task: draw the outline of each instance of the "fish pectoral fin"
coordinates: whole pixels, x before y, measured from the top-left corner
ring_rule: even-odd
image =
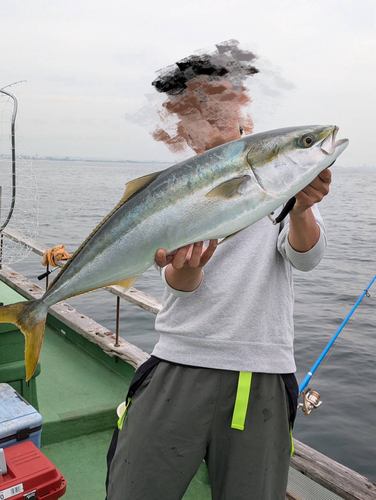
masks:
[[[229,235],[223,239],[221,240],[219,244],[221,244],[227,241],[233,237],[235,236],[242,231],[243,231],[244,228],[240,230],[235,232],[236,233],[233,233]]]
[[[236,177],[230,180],[224,182],[220,184],[206,194],[206,197],[217,197],[221,198],[228,199],[236,195],[241,194],[241,186],[250,179],[250,175],[245,175],[240,177]]]
[[[124,194],[119,203],[122,204],[139,191],[147,185],[157,178],[162,171],[158,171],[141,177],[130,181],[126,185],[126,189]]]
[[[139,277],[140,276],[136,276],[134,277],[125,279],[115,283],[110,284],[113,285],[117,285],[122,287],[127,290],[136,282]]]

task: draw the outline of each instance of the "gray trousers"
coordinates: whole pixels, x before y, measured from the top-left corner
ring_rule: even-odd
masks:
[[[280,375],[254,373],[245,423],[244,431],[233,429],[231,425],[238,383],[238,372],[181,366],[160,362],[148,375],[131,400],[122,429],[119,433],[115,453],[109,468],[107,500],[181,500],[190,482],[204,459],[206,462],[210,478],[213,500],[285,500],[291,447],[288,398],[284,383]]]

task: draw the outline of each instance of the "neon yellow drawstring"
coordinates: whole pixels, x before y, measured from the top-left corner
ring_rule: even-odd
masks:
[[[252,377],[252,372],[239,372],[238,386],[233,415],[231,426],[232,428],[240,430],[244,430],[245,421],[248,405],[250,393]]]
[[[294,446],[292,430],[292,427],[290,427],[290,432],[291,446],[290,457],[294,454],[295,450]]]

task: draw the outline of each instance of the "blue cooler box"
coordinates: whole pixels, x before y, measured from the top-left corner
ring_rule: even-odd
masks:
[[[4,383],[0,383],[0,448],[5,448],[30,439],[39,449],[41,444],[42,416],[37,412],[35,408],[24,399],[8,384]]]

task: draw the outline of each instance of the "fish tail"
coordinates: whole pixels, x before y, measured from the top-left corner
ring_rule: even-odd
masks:
[[[47,312],[48,309],[41,299],[23,302],[0,307],[0,323],[12,323],[19,327],[25,338],[25,353],[26,375],[26,381],[29,381],[33,375],[38,363],[39,358],[44,335]]]

